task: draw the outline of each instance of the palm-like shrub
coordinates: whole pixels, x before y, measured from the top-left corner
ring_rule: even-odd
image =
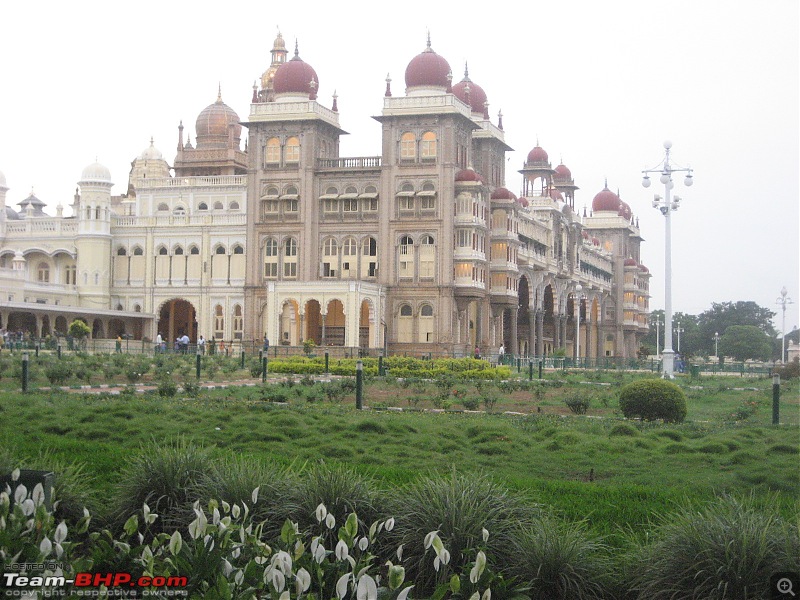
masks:
[[[515,557],[508,571],[529,589],[527,593],[532,600],[583,600],[604,598],[603,578],[608,574],[610,565],[606,547],[587,533],[585,523],[569,523],[563,522],[550,515],[545,515],[519,530],[515,537]]]
[[[768,597],[770,576],[775,572],[800,570],[800,539],[797,526],[782,520],[777,509],[777,502],[769,501],[762,506],[752,496],[741,499],[725,496],[698,510],[688,506],[663,518],[652,543],[638,547],[633,562],[636,566],[631,587],[639,592],[638,598],[652,600],[679,598],[702,598],[706,600],[743,600]]]
[[[452,573],[459,571],[472,559],[472,549],[485,546],[489,569],[505,576],[509,571],[508,567],[514,560],[514,536],[521,526],[530,525],[539,513],[539,508],[484,476],[465,476],[454,473],[447,477],[437,476],[427,477],[396,491],[393,495],[390,506],[392,514],[397,520],[392,536],[393,546],[403,544],[403,561],[411,579],[415,581],[415,594],[422,596],[431,594],[437,585],[447,580]],[[436,531],[451,555],[450,564],[436,571],[432,568],[430,552],[426,554],[423,540],[430,531]],[[500,587],[493,587],[492,594],[503,597],[505,590]],[[484,529],[489,535],[484,543]]]
[[[162,445],[154,441],[144,446],[139,453],[130,460],[121,477],[118,486],[112,518],[117,524],[124,523],[132,514],[140,512],[145,503],[152,511],[160,516],[153,527],[154,532],[171,530],[185,526],[194,518],[192,504],[199,498],[208,478],[211,462],[210,451],[180,438]]]
[[[620,408],[626,418],[640,418],[644,420],[663,420],[667,422],[681,422],[685,419],[687,411],[685,394],[678,386],[671,382],[660,379],[645,379],[630,383],[621,389],[619,402]]]

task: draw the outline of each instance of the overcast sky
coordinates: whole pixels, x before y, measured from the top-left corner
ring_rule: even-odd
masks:
[[[236,0],[210,5],[198,2],[141,0],[127,4],[76,0],[49,4],[5,2],[0,10],[0,167],[10,189],[6,201],[14,207],[33,190],[53,215],[57,204],[69,205],[82,169],[96,159],[111,169],[116,194],[125,192],[130,162],[149,145],[150,136],[172,165],[180,119],[194,142],[194,121],[201,110],[215,101],[219,84],[224,101],[246,121],[254,82],[268,66],[273,39],[279,27],[291,52],[297,38],[301,57],[315,68],[319,78],[319,101],[328,106],[336,89],[342,127],[350,133],[340,144],[343,157],[380,154],[380,125],[370,117],[380,114],[387,72],[395,95],[403,95],[407,63],[424,48],[428,29],[434,50],[448,60],[457,83],[468,60],[470,78],[487,92],[493,123],[502,109],[506,140],[515,150],[508,154],[507,187],[519,194],[523,161],[538,139],[555,167],[563,157],[579,188],[575,205],[582,211],[606,181],[638,215],[644,239],[642,261],[653,272],[651,310],[664,307],[664,219],[650,204],[654,193],[664,193],[660,183],[643,189],[640,172],[662,161],[664,139],[673,141],[672,159],[695,170],[695,186],[684,188],[681,177],[672,191],[684,199],[673,219],[673,310],[699,314],[714,302],[750,300],[780,313],[776,301],[783,285],[795,303],[786,312],[786,329],[799,325],[800,128],[798,0],[676,0],[493,2],[259,2]]]

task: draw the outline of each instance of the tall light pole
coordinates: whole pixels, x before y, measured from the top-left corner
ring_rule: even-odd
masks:
[[[688,188],[693,182],[692,170],[688,168],[677,168],[670,164],[670,150],[673,144],[669,141],[665,141],[663,145],[666,152],[663,161],[653,168],[642,171],[644,175],[642,184],[646,189],[650,184],[649,173],[660,173],[660,180],[665,190],[663,198],[656,195],[653,201],[652,206],[660,211],[665,218],[665,335],[663,357],[663,377],[670,379],[674,378],[674,352],[672,348],[672,329],[671,260],[671,212],[678,209],[680,202],[680,197],[671,198],[671,191],[674,185],[671,175],[675,172],[686,172],[684,183]]]
[[[680,324],[678,324],[675,330],[676,330],[677,336],[677,353],[680,353],[680,339],[681,333],[685,331],[685,329],[681,327],[680,328]]]
[[[788,295],[788,291],[784,285],[780,291],[781,296],[775,301],[782,308],[782,327],[781,331],[782,347],[780,361],[782,364],[785,359],[785,322],[786,308],[788,304],[792,304],[793,300]]]
[[[659,317],[656,321],[657,329],[656,351],[656,357],[659,358],[661,354],[660,349],[660,330],[661,322]]]
[[[719,333],[715,332],[714,336],[715,342],[715,357],[719,357],[718,351]]]

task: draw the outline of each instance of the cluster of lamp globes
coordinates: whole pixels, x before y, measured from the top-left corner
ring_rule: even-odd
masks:
[[[691,169],[673,169],[669,163],[669,151],[672,145],[672,141],[666,140],[663,145],[667,152],[663,166],[661,168],[660,182],[665,185],[668,199],[666,203],[660,195],[655,195],[652,204],[653,208],[658,208],[665,217],[670,210],[676,210],[680,207],[681,197],[675,196],[670,202],[668,192],[675,186],[672,177],[673,171],[686,171],[687,173],[684,182],[685,186],[690,187],[693,183],[693,177]],[[651,183],[649,173],[654,171],[649,170],[645,171],[642,183],[643,187],[648,188]]]

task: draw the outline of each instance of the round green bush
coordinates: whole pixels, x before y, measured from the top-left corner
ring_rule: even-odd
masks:
[[[646,421],[661,420],[668,422],[681,422],[685,419],[687,412],[685,393],[676,385],[668,381],[660,379],[646,379],[631,383],[621,388],[619,404],[625,418],[639,418]]]

